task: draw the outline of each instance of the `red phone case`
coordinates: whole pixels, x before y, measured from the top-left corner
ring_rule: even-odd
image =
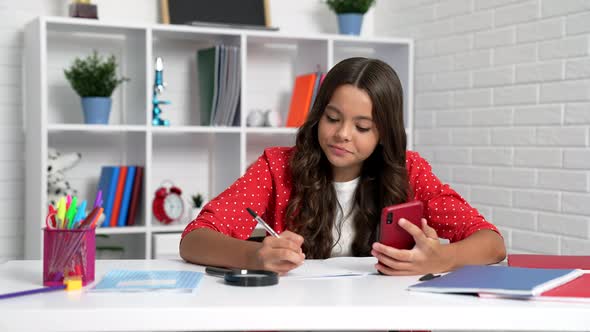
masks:
[[[382,209],[379,232],[379,242],[386,245],[399,249],[412,249],[415,243],[413,237],[404,229],[398,224],[399,219],[403,218],[408,220],[421,229],[421,218],[423,218],[423,203],[418,200],[410,202],[389,206]]]

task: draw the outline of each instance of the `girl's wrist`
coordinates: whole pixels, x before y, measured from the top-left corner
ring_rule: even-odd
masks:
[[[455,245],[451,244],[446,244],[442,246],[443,250],[443,259],[444,263],[443,266],[444,272],[451,271],[457,268],[458,267],[457,256],[457,249]]]

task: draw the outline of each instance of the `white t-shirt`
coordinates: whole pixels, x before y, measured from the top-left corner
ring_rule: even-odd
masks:
[[[334,187],[337,195],[337,199],[339,204],[336,208],[335,222],[332,231],[333,238],[336,244],[332,247],[331,257],[342,256],[352,256],[351,246],[354,236],[353,223],[354,211],[352,211],[354,194],[360,178],[358,177],[348,182],[333,182]]]

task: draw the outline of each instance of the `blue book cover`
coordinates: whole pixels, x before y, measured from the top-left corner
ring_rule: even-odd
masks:
[[[440,277],[410,286],[408,290],[417,291],[443,293],[482,293],[516,295],[524,295],[533,296],[566,283],[574,279],[583,274],[583,271],[578,269],[544,269],[524,268],[504,266],[465,266]]]
[[[103,166],[101,169],[101,173],[99,181],[98,189],[102,190],[103,203],[104,201],[103,208],[104,208],[103,212],[104,218],[101,227],[109,227],[109,222],[113,207],[114,200],[116,192],[119,173],[119,168],[116,166]]]
[[[117,227],[122,227],[126,225],[126,221],[129,210],[129,204],[131,196],[135,174],[135,166],[127,166],[127,173],[125,181],[123,195],[120,207],[120,210],[117,222]]]

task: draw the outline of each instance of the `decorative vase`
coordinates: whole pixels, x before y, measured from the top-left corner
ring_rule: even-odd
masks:
[[[111,97],[83,97],[81,101],[84,115],[84,120],[86,124],[108,124],[111,107]]]
[[[339,30],[340,34],[351,35],[360,35],[363,19],[364,14],[356,13],[348,13],[344,14],[338,14],[338,20]]]

